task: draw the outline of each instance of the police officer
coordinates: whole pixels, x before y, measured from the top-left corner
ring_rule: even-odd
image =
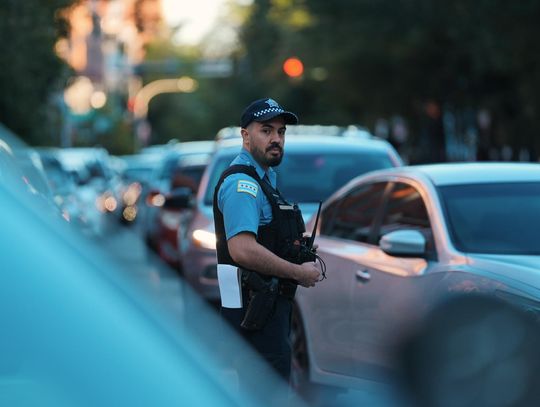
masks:
[[[254,101],[246,108],[241,117],[242,150],[218,181],[214,195],[214,218],[217,242],[218,277],[222,299],[221,313],[284,379],[288,382],[290,374],[291,350],[289,340],[292,301],[297,285],[312,287],[319,281],[320,271],[315,262],[298,260],[295,250],[305,229],[299,209],[285,200],[277,189],[274,167],[280,164],[284,154],[286,124],[298,124],[297,115],[284,110],[274,99],[265,98]]]

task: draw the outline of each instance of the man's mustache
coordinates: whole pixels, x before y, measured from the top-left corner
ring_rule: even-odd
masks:
[[[272,143],[266,150],[267,152],[275,148],[276,148],[281,152],[283,151],[282,147],[278,144],[276,143]]]

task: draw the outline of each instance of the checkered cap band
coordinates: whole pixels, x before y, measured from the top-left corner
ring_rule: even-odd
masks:
[[[273,107],[271,108],[264,109],[262,110],[254,113],[252,114],[256,117],[259,117],[271,112],[282,113],[284,112],[284,110],[280,108]]]

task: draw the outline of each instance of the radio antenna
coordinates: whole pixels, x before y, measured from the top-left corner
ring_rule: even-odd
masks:
[[[322,203],[322,201],[319,201],[319,204],[317,214],[315,221],[313,230],[311,235],[308,241],[308,247],[310,250],[313,246],[316,235],[320,214]]]

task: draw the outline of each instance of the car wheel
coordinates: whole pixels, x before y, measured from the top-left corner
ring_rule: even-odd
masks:
[[[342,389],[324,385],[316,384],[310,381],[309,376],[309,367],[308,344],[300,311],[297,304],[293,304],[291,323],[291,335],[290,335],[292,351],[291,364],[291,375],[290,382],[291,386],[301,398],[308,402],[310,406],[316,407],[321,406],[335,405],[336,398],[342,391]]]

